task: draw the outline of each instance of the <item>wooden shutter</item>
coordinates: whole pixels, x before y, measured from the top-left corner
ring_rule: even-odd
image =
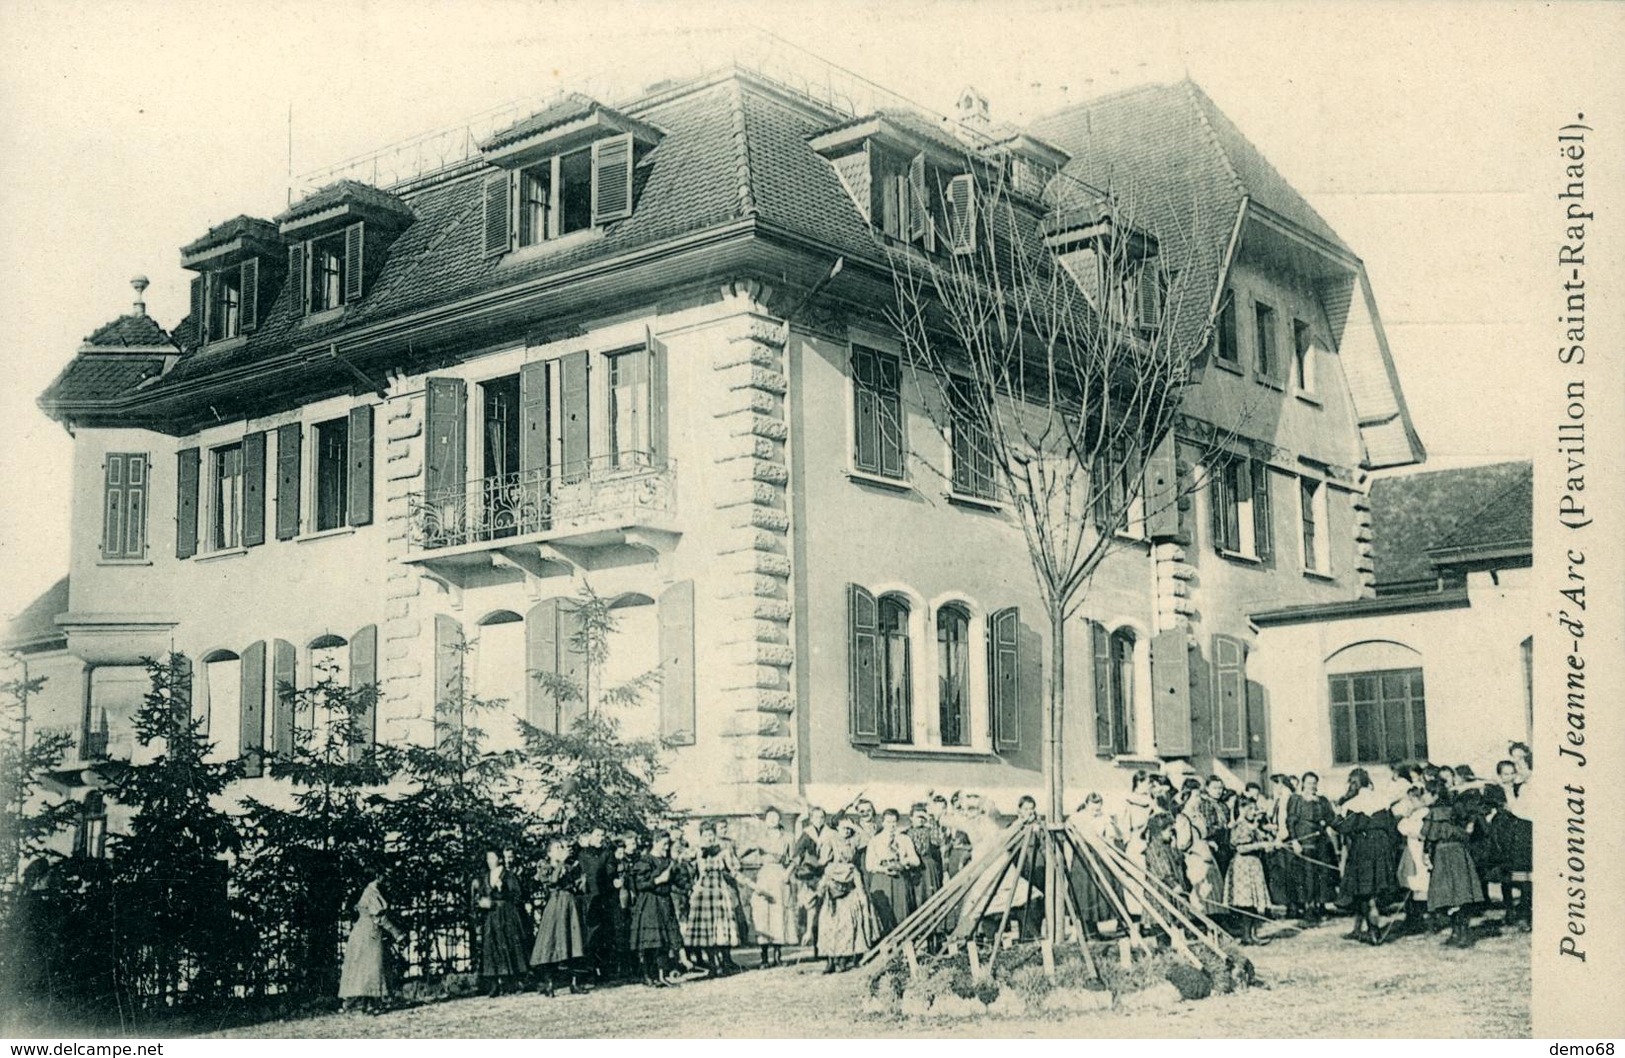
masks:
[[[881,671],[879,661],[878,611],[875,597],[860,585],[848,584],[849,646],[848,659],[849,681],[849,738],[853,745],[872,746],[879,744],[879,706],[881,695]]]
[[[464,678],[464,642],[462,625],[455,617],[441,613],[435,615],[434,709],[437,720],[437,742],[441,745],[461,735],[463,724]]]
[[[905,218],[907,226],[905,236],[909,241],[924,240],[930,222],[927,172],[924,154],[913,155],[908,165],[906,181],[906,203]]]
[[[308,314],[310,309],[309,299],[310,285],[307,269],[306,245],[302,240],[289,246],[289,267],[287,281],[291,286],[293,296],[292,302],[301,316]]]
[[[648,329],[646,333],[646,344],[649,378],[649,443],[651,463],[656,467],[663,467],[669,456],[668,371],[668,354],[666,346]]]
[[[540,360],[522,364],[520,371],[521,417],[520,466],[521,472],[546,471],[550,464],[549,412],[549,362]]]
[[[510,223],[511,209],[511,178],[508,172],[489,175],[484,179],[482,192],[483,208],[483,248],[485,256],[493,256],[503,254],[511,248],[512,228]]]
[[[177,488],[176,557],[180,559],[188,558],[196,554],[198,545],[200,450],[195,446],[178,451],[177,456]]]
[[[1011,607],[997,611],[990,616],[988,628],[988,658],[990,713],[990,725],[995,748],[1001,752],[1020,748],[1020,711],[1023,688],[1019,673],[1021,660],[1019,647],[1020,625],[1018,608]]]
[[[1162,308],[1162,276],[1154,260],[1143,263],[1138,271],[1136,287],[1136,319],[1139,326],[1145,329],[1153,329],[1159,324]]]
[[[585,350],[568,354],[560,359],[561,439],[560,461],[563,479],[568,483],[585,479],[590,471],[589,450],[589,355]]]
[[[1087,623],[1090,638],[1093,681],[1093,691],[1096,755],[1105,758],[1114,756],[1116,752],[1112,720],[1110,636],[1104,625],[1090,619]]]
[[[559,716],[557,698],[536,678],[538,674],[552,675],[558,673],[558,613],[557,600],[549,599],[532,607],[526,617],[525,625],[526,641],[526,719],[531,725],[546,732],[557,733],[559,729]]]
[[[575,687],[578,693],[573,699],[560,700],[558,710],[561,733],[568,733],[586,712],[587,704],[583,697],[586,687],[586,657],[575,648],[576,638],[582,625],[583,619],[579,610],[572,600],[565,598],[554,599],[557,606],[558,673]]]
[[[373,433],[374,409],[372,405],[363,405],[350,409],[348,423],[348,457],[349,463],[348,486],[348,525],[353,526],[364,526],[372,523],[374,506],[373,455]]]
[[[881,169],[876,181],[880,199],[879,216],[879,226],[884,234],[897,238],[903,238],[906,226],[904,196],[902,192],[906,181],[890,170]]]
[[[293,644],[277,638],[271,645],[272,743],[272,753],[285,759],[291,756],[295,747],[295,675],[296,654]]]
[[[240,666],[240,696],[239,700],[240,722],[239,748],[244,764],[246,777],[256,777],[261,774],[263,765],[265,699],[266,691],[266,642],[257,640],[242,652]]]
[[[596,141],[592,144],[592,184],[591,201],[592,223],[595,226],[630,216],[632,211],[633,143],[630,134]]]
[[[302,449],[302,426],[298,423],[290,423],[277,428],[277,485],[276,508],[276,539],[281,540],[291,539],[299,534],[301,522]]]
[[[896,357],[878,353],[874,357],[876,385],[876,407],[879,474],[900,479],[904,476],[903,455],[904,445],[903,412],[901,400],[900,363]]]
[[[1251,463],[1249,477],[1252,496],[1252,510],[1254,525],[1255,550],[1258,558],[1265,563],[1273,562],[1273,520],[1271,511],[1268,466],[1262,462]]]
[[[466,466],[465,452],[466,434],[466,383],[460,379],[432,376],[426,382],[427,457],[426,474],[426,488],[432,504],[457,503],[461,502]]]
[[[345,231],[344,294],[344,301],[348,303],[360,300],[364,296],[365,254],[364,223],[358,222],[348,226]]]
[[[1178,472],[1175,435],[1170,430],[1153,446],[1145,467],[1145,492],[1148,535],[1154,540],[1178,538],[1180,525],[1181,484]]]
[[[876,474],[880,472],[880,456],[878,395],[876,389],[878,377],[877,354],[865,348],[853,346],[851,358],[854,396],[854,468]]]
[[[1216,756],[1231,758],[1242,757],[1246,755],[1245,720],[1246,699],[1245,646],[1239,641],[1226,635],[1214,635],[1213,640],[1213,749]]]
[[[143,453],[125,454],[124,518],[124,556],[130,558],[144,558],[146,544],[145,531],[147,512],[148,478],[148,456]]]
[[[258,320],[259,269],[259,259],[251,257],[240,263],[240,317],[239,326],[240,332],[246,334],[256,329]]]
[[[245,435],[242,448],[243,458],[242,542],[245,547],[261,545],[265,542],[266,433],[262,430]]]
[[[1231,463],[1234,457],[1221,454],[1215,456],[1209,472],[1208,490],[1213,545],[1216,550],[1233,551],[1236,547],[1236,541],[1230,527],[1235,518],[1235,495],[1227,484]]]
[[[959,174],[950,179],[946,188],[946,205],[948,221],[950,247],[954,253],[965,254],[974,252],[977,244],[976,186],[974,174]]]
[[[1153,735],[1157,755],[1163,758],[1189,756],[1192,751],[1192,716],[1189,639],[1183,629],[1176,628],[1163,631],[1152,638],[1151,661],[1153,698],[1151,703]]]
[[[1247,759],[1258,763],[1260,771],[1268,772],[1267,763],[1269,759],[1268,718],[1268,698],[1266,689],[1256,681],[1246,680],[1246,699],[1245,730],[1247,742]]]
[[[206,316],[207,296],[207,285],[206,276],[197,276],[190,281],[190,319],[192,323],[195,344],[200,346],[206,343],[208,337]]]
[[[107,558],[129,557],[126,553],[125,501],[126,455],[119,453],[108,453],[104,467],[104,529],[102,543],[103,556]]]
[[[355,696],[355,711],[352,718],[357,737],[350,744],[350,756],[352,760],[360,759],[377,740],[376,721],[379,692],[377,674],[377,649],[378,631],[376,625],[368,625],[355,632],[350,641],[349,684]]]
[[[692,745],[696,743],[695,589],[693,580],[683,580],[673,584],[662,593],[657,601],[661,666],[660,703],[660,734],[667,745]]]

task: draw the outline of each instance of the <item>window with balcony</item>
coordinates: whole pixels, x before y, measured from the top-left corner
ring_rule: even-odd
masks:
[[[137,560],[146,556],[147,482],[148,455],[144,453],[107,453],[104,471],[104,485],[102,555],[106,560]]]
[[[81,758],[87,760],[106,759],[129,760],[135,747],[134,720],[151,688],[149,675],[143,665],[100,665],[90,670],[83,737],[81,744]]]
[[[1425,692],[1422,668],[1409,668],[1331,675],[1329,690],[1334,765],[1374,764],[1406,760],[1425,760],[1428,756]]]
[[[650,381],[649,376],[649,358],[646,349],[638,348],[609,355],[606,359],[608,371],[608,441],[610,466],[617,468],[644,466],[649,462]]]
[[[857,471],[900,480],[905,476],[903,458],[903,423],[900,362],[898,356],[862,346],[854,346],[852,350],[854,449],[853,466]]]
[[[243,444],[237,443],[213,449],[211,453],[211,497],[209,527],[209,538],[212,549],[218,551],[243,547],[243,526],[245,483]]]

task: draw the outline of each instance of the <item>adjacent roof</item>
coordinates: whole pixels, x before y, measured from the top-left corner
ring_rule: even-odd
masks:
[[[174,347],[171,337],[151,316],[141,313],[123,315],[105,324],[86,337],[85,346],[98,348],[139,348]]]
[[[1440,561],[1429,554],[1444,551],[1454,552],[1453,561],[1467,561],[1475,555],[1529,548],[1532,535],[1532,463],[1510,462],[1384,477],[1374,481],[1370,491],[1375,576],[1378,592],[1405,584],[1432,583],[1438,579]]]
[[[129,354],[87,353],[81,352],[62,372],[47,391],[54,400],[66,403],[113,400],[127,395],[143,383],[162,374],[165,357]]]
[[[64,576],[31,603],[7,625],[4,646],[7,650],[34,651],[65,645],[65,633],[55,624],[55,618],[69,609],[69,578]]]
[[[280,235],[276,225],[266,220],[246,215],[240,215],[209,229],[205,235],[183,247],[181,251],[183,258],[192,256],[214,247],[220,246],[240,237],[274,243],[280,242]]]
[[[414,218],[410,207],[395,195],[355,180],[344,179],[322,188],[297,202],[275,218],[278,224],[284,224],[341,206],[358,206],[408,222]]]

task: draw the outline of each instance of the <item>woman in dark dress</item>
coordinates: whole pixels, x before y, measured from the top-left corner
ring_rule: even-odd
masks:
[[[536,894],[544,903],[529,964],[543,972],[543,993],[550,997],[555,995],[558,972],[568,972],[572,994],[586,991],[578,981],[579,963],[587,951],[578,895],[583,886],[580,864],[572,857],[570,844],[560,837],[549,842],[547,860],[536,872]]]
[[[486,982],[487,995],[494,996],[521,982],[528,970],[520,908],[523,896],[518,882],[503,864],[499,852],[494,849],[487,851],[485,868],[471,885],[473,901],[480,913],[481,972]]]
[[[1464,948],[1472,945],[1469,908],[1483,899],[1483,887],[1468,848],[1470,836],[1467,826],[1469,821],[1459,814],[1456,796],[1451,795],[1442,779],[1430,780],[1428,788],[1435,800],[1423,824],[1422,834],[1430,867],[1428,897],[1429,910],[1447,912],[1452,933],[1444,942],[1445,946]]]
[[[1387,937],[1392,924],[1386,929],[1381,922],[1379,901],[1394,888],[1396,876],[1393,864],[1392,814],[1364,769],[1356,768],[1350,772],[1348,791],[1340,803],[1344,814],[1333,824],[1346,842],[1347,856],[1342,877],[1341,897],[1353,906],[1355,925],[1347,938],[1379,946]]]
[[[670,856],[671,842],[668,834],[656,832],[647,853],[639,857],[632,867],[630,878],[634,899],[631,915],[630,945],[638,956],[645,985],[663,987],[676,983],[672,960],[674,953],[681,949],[683,942],[671,895],[675,865]]]
[[[1319,924],[1324,912],[1324,905],[1334,898],[1336,886],[1333,845],[1328,833],[1336,817],[1330,801],[1318,793],[1318,774],[1308,771],[1302,776],[1299,792],[1289,797],[1285,816],[1287,845],[1293,854],[1289,879],[1289,903],[1292,913],[1300,915],[1311,925]]]

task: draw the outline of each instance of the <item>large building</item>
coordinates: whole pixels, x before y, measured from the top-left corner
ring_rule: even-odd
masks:
[[[666,738],[669,784],[691,810],[728,812],[869,794],[902,805],[929,790],[983,790],[1004,808],[1039,785],[1039,717],[1051,643],[1020,529],[995,488],[943,439],[891,327],[888,251],[951,254],[930,232],[953,202],[908,177],[917,168],[964,190],[993,169],[1011,178],[1021,209],[1063,241],[1077,219],[1050,209],[1055,181],[1134,194],[1147,228],[1197,247],[1178,283],[1219,316],[1187,399],[1188,429],[1220,426],[1230,456],[1180,517],[1140,521],[1099,571],[1068,637],[1065,780],[1070,790],[1122,786],[1124,770],[1178,757],[1240,774],[1269,766],[1272,743],[1254,612],[1352,602],[1374,592],[1367,473],[1421,461],[1362,262],[1192,82],[1148,87],[1072,108],[1024,130],[998,130],[970,92],[958,122],[832,106],[755,74],[729,70],[613,106],[571,95],[485,140],[471,157],[383,188],[339,180],[270,219],[241,216],[209,229],[180,252],[192,279],[192,312],[168,333],[138,309],[93,335],[40,400],[75,436],[71,576],[54,618],[81,766],[122,746],[142,657],[174,648],[194,658],[195,701],[222,756],[283,750],[296,720],[271,691],[330,667],[354,683],[379,682],[376,738],[430,742],[436,701],[458,678],[544,728],[572,718],[533,673],[573,670],[571,600],[585,584],[615,601],[620,623],[605,684],[658,667],[660,688],[621,717],[627,730]],[[899,224],[899,192],[927,196],[925,225]]]

